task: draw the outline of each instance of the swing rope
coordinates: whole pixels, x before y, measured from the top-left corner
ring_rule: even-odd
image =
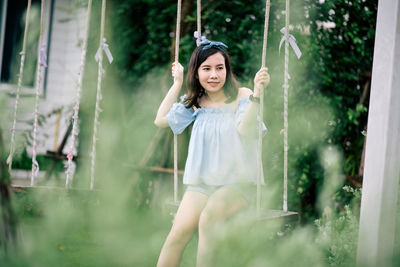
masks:
[[[289,38],[285,38],[285,50],[284,73],[284,86],[283,84],[284,92],[284,181],[283,204],[283,211],[286,212],[288,211],[287,200],[287,183],[288,161],[288,90],[289,86],[288,82],[289,76],[288,72],[289,58]],[[286,33],[289,37],[289,19],[290,15],[289,13],[290,1],[286,0],[286,14],[285,27]]]
[[[290,0],[286,0],[286,18],[285,27],[280,31],[285,35],[281,38],[279,49],[284,40],[285,42],[285,54],[284,77],[284,86],[283,84],[284,92],[284,130],[283,128],[284,134],[284,186],[283,205],[283,209],[286,213],[288,211],[287,202],[287,184],[288,174],[287,176],[288,168],[288,148],[289,150],[288,143],[288,92],[289,86],[288,81],[290,78],[288,71],[289,59],[289,45],[291,46],[296,55],[299,60],[302,54],[299,48],[296,43],[294,36],[289,33],[290,9]]]
[[[91,10],[92,4],[92,0],[89,0],[88,3],[86,23],[86,31],[81,53],[80,68],[78,73],[78,77],[76,85],[77,89],[76,96],[76,101],[73,110],[74,114],[72,118],[72,123],[73,125],[71,138],[67,157],[68,161],[66,167],[67,167],[66,174],[66,187],[68,187],[73,177],[73,173],[71,169],[76,137],[78,137],[78,118],[81,95],[82,87],[82,83],[85,65],[86,59],[87,47],[90,25]]]
[[[18,76],[18,81],[16,94],[16,98],[14,108],[13,118],[13,122],[11,130],[10,153],[7,159],[8,169],[9,167],[9,171],[11,174],[13,156],[15,149],[15,132],[17,117],[17,113],[22,85],[24,66],[25,59],[26,53],[26,45],[29,26],[29,22],[31,5],[31,0],[28,0],[27,10],[26,14],[25,23],[25,28],[24,33],[22,50],[20,53],[21,58],[19,71]]]
[[[197,0],[197,32],[199,37],[201,37],[201,0]]]
[[[174,134],[174,203],[178,203],[178,135]],[[176,27],[175,54],[175,58],[174,62],[178,62],[179,58],[179,51],[180,33],[181,13],[181,0],[178,0],[177,7],[177,14]]]
[[[37,144],[38,122],[38,111],[39,101],[40,89],[42,78],[42,67],[46,67],[47,65],[45,61],[45,45],[46,45],[43,41],[43,34],[44,16],[44,12],[45,0],[41,0],[41,5],[40,31],[38,47],[37,65],[36,80],[35,106],[34,111],[33,136],[32,159],[31,182],[31,186],[34,186],[35,182],[35,178],[38,174],[39,170],[39,165],[36,159],[37,153],[36,148],[37,150]]]
[[[108,49],[108,45],[105,43],[106,39],[104,37],[105,18],[106,4],[106,0],[102,0],[101,19],[100,36],[99,47],[95,57],[96,61],[98,61],[98,74],[97,89],[95,110],[94,125],[92,140],[91,161],[91,171],[90,190],[94,189],[95,166],[96,152],[96,148],[97,136],[99,121],[99,115],[102,111],[100,107],[100,102],[102,98],[101,89],[102,76],[104,72],[102,65],[103,59],[103,49],[107,56],[110,63],[113,61],[112,57]]]
[[[259,121],[258,132],[258,142],[257,161],[258,165],[257,188],[257,192],[256,207],[257,215],[260,216],[261,204],[261,187],[262,165],[262,145],[263,129],[264,95],[264,90],[261,90],[260,95]],[[267,43],[268,29],[270,9],[270,0],[266,1],[265,13],[264,34],[263,39],[262,58],[262,62],[261,66],[262,68],[266,66],[266,57]]]

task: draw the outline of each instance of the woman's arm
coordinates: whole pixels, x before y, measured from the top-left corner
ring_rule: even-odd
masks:
[[[172,65],[172,75],[174,78],[174,82],[167,94],[161,103],[157,112],[157,114],[154,122],[156,126],[161,127],[167,127],[168,123],[166,119],[166,116],[168,112],[176,101],[179,95],[180,91],[182,87],[183,79],[183,75],[184,69],[182,65],[178,62],[174,62]]]
[[[252,101],[246,111],[244,115],[237,128],[239,133],[243,135],[248,135],[255,136],[257,132],[253,130],[256,129],[257,121],[257,117],[259,109],[259,104]],[[270,77],[268,73],[268,69],[264,67],[259,70],[256,75],[254,79],[254,93],[249,89],[242,88],[239,93],[240,97],[249,97],[252,93],[254,98],[259,98],[261,90],[262,90],[269,85]]]

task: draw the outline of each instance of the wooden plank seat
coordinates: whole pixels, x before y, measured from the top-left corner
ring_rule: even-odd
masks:
[[[259,215],[255,217],[256,222],[257,221],[261,221],[272,220],[281,219],[285,221],[297,221],[299,217],[298,216],[298,212],[290,211],[284,212],[286,211],[280,210],[262,210]],[[180,201],[177,202],[169,200],[165,202],[166,207],[165,208],[168,212],[171,215],[175,216],[177,210],[180,204]]]
[[[133,168],[136,170],[141,171],[147,171],[161,173],[172,174],[174,173],[174,169],[170,168],[166,168],[155,166],[150,167],[144,166],[138,166]],[[181,175],[185,174],[184,173],[184,171],[182,170],[178,170],[178,174]]]

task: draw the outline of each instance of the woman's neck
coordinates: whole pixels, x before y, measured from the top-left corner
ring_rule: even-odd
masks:
[[[225,91],[221,90],[217,92],[206,92],[205,96],[206,96],[207,101],[208,101],[215,104],[222,103],[224,103],[226,101],[226,97],[224,92]]]

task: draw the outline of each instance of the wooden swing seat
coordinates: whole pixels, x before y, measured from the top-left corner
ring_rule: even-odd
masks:
[[[33,191],[37,191],[35,192],[41,191],[56,192],[58,193],[63,192],[70,193],[74,192],[75,193],[79,193],[81,192],[85,194],[85,195],[89,192],[102,192],[99,190],[95,190],[97,189],[91,190],[83,188],[68,188],[56,186],[37,186],[23,185],[19,185],[11,184],[10,186],[11,190],[15,193],[23,193],[21,194],[29,193]]]
[[[292,221],[297,220],[298,218],[298,214],[297,212],[289,211],[286,212],[282,210],[267,210],[263,212],[262,213],[262,214],[257,217],[257,220],[262,221],[266,220],[281,219]]]
[[[286,211],[280,210],[264,210],[266,211],[261,211],[261,214],[255,218],[255,221],[261,221],[276,220],[281,219],[285,221],[294,221],[298,220],[298,212],[290,211],[284,212]],[[177,210],[180,204],[180,201],[176,201],[170,200],[165,202],[166,208],[169,212],[167,212],[171,215],[175,216]]]
[[[134,167],[135,170],[143,171],[147,171],[161,173],[173,174],[174,173],[174,169],[170,168],[166,168],[155,166],[150,167],[144,166],[137,166],[139,167]],[[178,170],[178,174],[182,175],[184,174],[184,170]]]

